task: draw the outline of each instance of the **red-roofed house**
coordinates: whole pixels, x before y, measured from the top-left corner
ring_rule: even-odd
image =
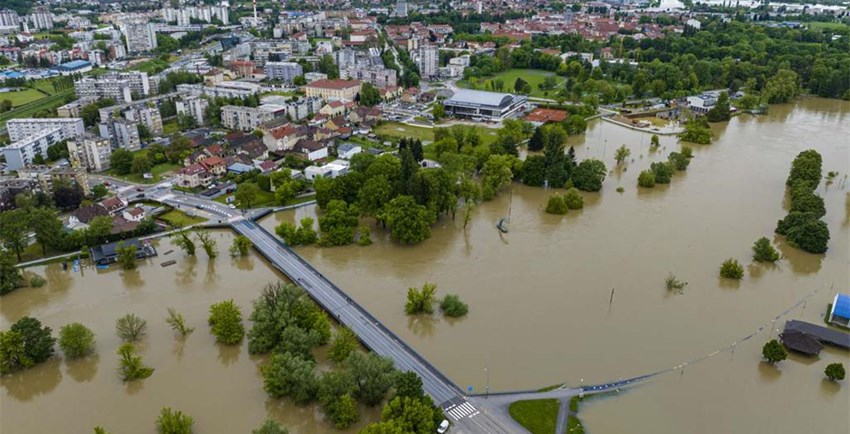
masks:
[[[225,161],[221,158],[217,156],[212,156],[203,160],[199,163],[202,167],[215,176],[223,176],[226,172],[226,165]]]
[[[292,149],[303,136],[300,129],[291,124],[286,124],[284,125],[269,129],[262,129],[263,133],[263,142],[269,151],[280,151]]]
[[[201,186],[206,186],[210,184],[212,180],[212,174],[207,171],[201,164],[194,164],[178,170],[178,182],[179,186],[187,188],[195,188]]]
[[[110,215],[114,215],[119,211],[126,207],[126,203],[119,197],[115,196],[104,200],[100,202],[100,204]]]
[[[541,108],[536,108],[524,118],[525,120],[533,123],[540,124],[551,122],[561,122],[565,120],[568,114],[566,111]]]
[[[324,106],[320,109],[320,113],[333,117],[345,113],[346,107],[344,103],[338,100],[334,100],[329,102]]]

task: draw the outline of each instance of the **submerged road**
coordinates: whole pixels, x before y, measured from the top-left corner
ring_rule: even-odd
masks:
[[[422,378],[424,391],[441,407],[454,426],[453,432],[484,433],[506,433],[517,432],[517,425],[497,415],[475,407],[448,378],[405,343],[361,306],[351,299],[339,288],[274,236],[256,223],[240,216],[228,218],[229,223],[236,231],[248,238],[261,253],[277,268],[304,289],[321,306],[340,323],[350,328],[371,351],[393,360],[397,369],[414,372]]]

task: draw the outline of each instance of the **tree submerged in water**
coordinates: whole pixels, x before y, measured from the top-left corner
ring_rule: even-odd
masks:
[[[665,285],[668,291],[677,291],[681,294],[686,285],[687,286],[688,282],[685,282],[678,279],[673,273],[669,273],[665,280]]]
[[[436,284],[431,282],[426,282],[420,290],[415,287],[408,288],[407,301],[405,305],[405,311],[408,315],[423,314],[431,314],[434,310],[433,306],[436,301]]]

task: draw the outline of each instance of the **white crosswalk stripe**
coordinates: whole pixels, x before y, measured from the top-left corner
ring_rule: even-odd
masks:
[[[455,407],[448,409],[447,412],[455,421],[457,421],[465,417],[472,415],[474,413],[478,413],[474,406],[467,402],[465,402]]]

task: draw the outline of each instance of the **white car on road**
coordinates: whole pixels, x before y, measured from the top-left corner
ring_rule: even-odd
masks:
[[[445,419],[440,423],[440,424],[437,429],[437,434],[442,434],[447,432],[449,427],[449,421]]]

